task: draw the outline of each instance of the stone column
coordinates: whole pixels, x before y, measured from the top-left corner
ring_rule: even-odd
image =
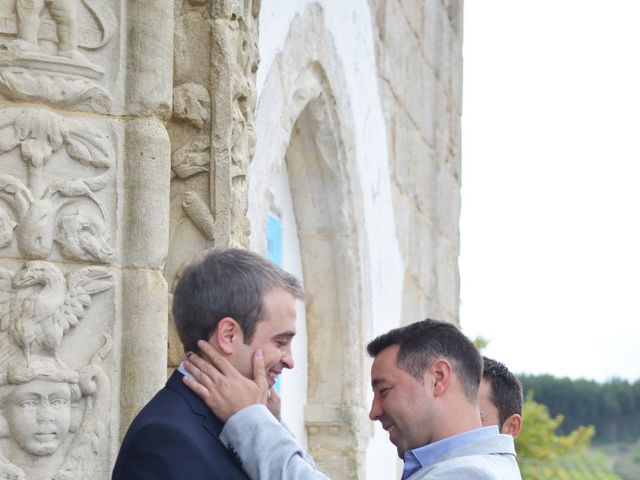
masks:
[[[170,144],[164,124],[172,109],[173,2],[169,0],[118,1],[56,0],[44,2],[38,10],[30,0],[0,0],[0,25],[0,204],[0,478],[63,479],[108,478],[120,437],[135,413],[165,381],[167,290],[163,274],[168,245],[170,166]],[[36,420],[45,418],[52,431],[45,435],[38,431]]]
[[[171,292],[180,270],[205,249],[216,246],[249,246],[249,223],[247,217],[247,170],[254,153],[255,137],[254,122],[256,98],[255,79],[258,64],[257,27],[258,1],[250,2],[239,0],[184,0],[175,11],[174,54],[175,66],[173,115],[168,125],[172,146],[170,246],[165,275]],[[182,347],[169,320],[169,367],[176,367],[183,355]]]

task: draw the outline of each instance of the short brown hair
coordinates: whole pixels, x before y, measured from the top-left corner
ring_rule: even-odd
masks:
[[[483,378],[487,380],[491,386],[491,394],[489,400],[496,408],[498,412],[499,426],[501,427],[507,419],[514,414],[522,415],[523,395],[522,384],[514,374],[502,363],[493,359],[483,356]]]
[[[201,339],[208,340],[222,318],[230,317],[237,321],[242,330],[245,343],[249,344],[253,339],[257,323],[262,320],[263,297],[270,290],[280,288],[290,293],[296,298],[303,298],[303,290],[299,280],[270,261],[251,251],[239,249],[215,249],[207,252],[201,259],[194,262],[185,270],[177,283],[173,298],[173,318],[180,338],[186,351],[198,351],[197,341]]]
[[[426,319],[403,327],[397,328],[379,336],[368,344],[367,349],[370,356],[374,357],[387,348],[393,345],[398,345],[397,365],[421,382],[425,372],[429,365],[439,357],[444,357],[450,362],[463,387],[466,397],[471,401],[477,400],[479,386],[482,373],[482,362],[480,353],[472,342],[453,324],[430,319]]]

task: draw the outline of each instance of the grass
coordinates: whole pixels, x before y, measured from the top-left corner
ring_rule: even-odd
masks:
[[[613,467],[618,476],[624,480],[636,480],[640,479],[640,439],[633,443],[616,443],[593,446],[591,449],[602,453],[611,459],[613,463]]]
[[[519,462],[520,464],[523,480],[620,480],[624,479],[613,471],[613,463],[612,458],[600,451],[587,450],[587,451],[571,455],[555,461],[536,461],[523,459]]]

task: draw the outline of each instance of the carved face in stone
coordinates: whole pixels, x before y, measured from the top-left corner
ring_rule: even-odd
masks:
[[[71,392],[70,385],[65,382],[54,382],[37,379],[21,385],[17,385],[4,401],[3,414],[9,427],[10,436],[19,447],[32,455],[41,456],[51,455],[56,451],[70,430],[71,420]]]

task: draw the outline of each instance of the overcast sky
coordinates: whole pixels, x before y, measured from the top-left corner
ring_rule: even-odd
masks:
[[[466,334],[487,336],[491,343],[484,353],[505,362],[514,371],[605,380],[614,376],[634,381],[640,378],[640,89],[640,0],[466,0],[464,7],[464,91],[462,124],[461,325]]]

